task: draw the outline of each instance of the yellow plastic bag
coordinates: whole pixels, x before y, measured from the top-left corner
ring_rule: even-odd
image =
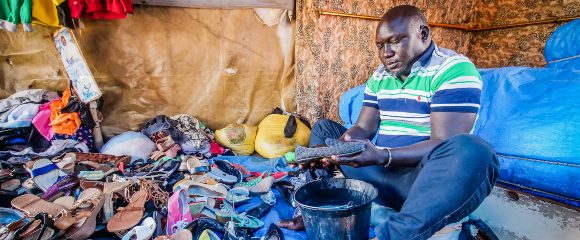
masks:
[[[298,119],[296,119],[297,126],[295,134],[291,138],[286,138],[284,134],[284,130],[290,116],[278,114],[271,114],[262,120],[258,127],[258,131],[255,143],[255,150],[262,156],[268,158],[273,158],[280,157],[289,152],[295,150],[296,145],[307,146],[309,142],[310,134],[310,129],[302,122]]]
[[[257,128],[254,126],[250,126],[243,124],[239,124],[229,124],[224,128],[216,131],[216,141],[221,145],[225,147],[230,149],[239,155],[251,155],[254,151],[254,147],[256,136]]]

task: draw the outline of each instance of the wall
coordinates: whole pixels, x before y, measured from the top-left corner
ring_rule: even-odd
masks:
[[[316,9],[366,15],[379,16],[391,7],[402,4],[413,4],[424,10],[430,21],[453,24],[478,24],[483,26],[557,17],[580,15],[580,3],[576,0],[450,0],[394,0],[390,1],[364,0],[296,0],[296,28],[289,23],[282,26],[267,27],[259,22],[252,10],[208,10],[173,8],[137,7],[134,14],[125,20],[112,22],[86,21],[80,40],[89,64],[105,94],[105,133],[109,136],[130,129],[136,129],[147,119],[158,114],[188,113],[199,117],[215,129],[231,122],[241,121],[256,125],[273,107],[284,105],[291,112],[295,105],[299,111],[313,122],[322,118],[339,120],[337,107],[340,96],[348,89],[364,83],[379,63],[374,45],[374,34],[377,21],[329,16],[317,16]],[[557,24],[542,25],[471,33],[433,27],[434,40],[440,46],[453,49],[470,57],[478,67],[494,67],[514,65],[542,66],[544,62],[542,52],[545,42]],[[34,33],[8,33],[0,30],[0,98],[29,87],[46,87],[52,89],[63,89],[66,85],[66,76],[58,59],[50,35],[56,29],[36,26]],[[295,38],[297,45],[294,53],[293,42]]]
[[[103,132],[107,137],[129,130],[137,130],[146,121],[159,114],[171,115],[185,113],[198,117],[214,130],[238,121],[255,125],[276,107],[283,103],[288,111],[294,110],[294,60],[293,26],[287,21],[272,27],[263,25],[252,10],[220,10],[155,7],[137,7],[134,14],[121,21],[97,21],[83,20],[85,27],[78,37],[87,62],[102,91],[105,102]],[[13,92],[34,87],[62,90],[66,85],[67,77],[56,51],[51,35],[55,28],[35,26],[35,32],[29,33],[0,31],[0,92],[5,97]]]
[[[425,10],[427,17],[430,21],[457,24],[466,24],[470,19],[470,14],[475,5],[473,0],[454,0],[450,1],[440,0],[389,1],[315,0],[297,0],[296,43],[296,99],[298,111],[312,121],[324,118],[339,120],[337,108],[340,96],[348,89],[364,83],[379,63],[374,42],[375,29],[378,21],[330,16],[318,16],[315,10],[322,10],[365,15],[380,16],[389,8],[403,4],[411,4]],[[470,35],[457,30],[433,28],[433,39],[440,46],[452,49],[464,54],[468,52]]]
[[[297,0],[296,45],[296,99],[298,111],[313,122],[325,118],[340,121],[337,107],[341,95],[350,88],[364,83],[379,63],[374,44],[374,38],[377,21],[335,16],[317,15],[316,11],[321,10],[362,15],[380,16],[391,7],[403,4],[415,5],[423,10],[430,22],[464,25],[486,26],[511,23],[516,23],[550,18],[580,15],[580,2],[576,0],[455,0],[450,1],[436,0],[406,0],[381,1],[371,0],[367,1],[357,0]],[[543,56],[543,48],[552,31],[561,24],[542,24],[542,25],[476,32],[468,32],[432,27],[433,40],[441,47],[449,48],[470,57],[477,67],[486,68],[508,66],[543,66],[545,62]]]
[[[551,23],[538,25],[503,29],[478,32],[474,32],[468,55],[478,67],[488,68],[506,66],[531,66],[540,67],[545,65],[543,50],[546,42],[550,35],[560,24]],[[480,26],[489,26],[565,17],[580,16],[580,1],[576,0],[481,0],[476,3],[472,21]]]

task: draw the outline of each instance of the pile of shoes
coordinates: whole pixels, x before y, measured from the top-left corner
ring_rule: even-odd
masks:
[[[72,140],[56,140],[47,153],[21,152],[7,151],[0,155],[0,240],[21,239],[85,239],[90,238],[145,239],[252,239],[255,231],[261,228],[268,229],[266,239],[283,239],[282,232],[275,225],[265,226],[262,219],[277,201],[272,189],[278,186],[289,185],[287,172],[249,172],[246,167],[219,158],[232,152],[216,144],[211,131],[195,118],[186,114],[172,117],[159,116],[147,123],[139,135],[149,141],[155,150],[148,151],[142,158],[136,157],[141,154],[112,155],[103,153],[90,153],[88,148]],[[258,200],[259,204],[240,212],[238,208],[248,202]]]

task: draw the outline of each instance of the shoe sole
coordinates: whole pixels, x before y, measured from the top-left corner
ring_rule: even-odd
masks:
[[[306,164],[311,162],[312,160],[324,158],[325,157],[311,157],[309,158],[305,158],[295,161],[299,164]],[[338,154],[333,155],[335,156],[339,156],[339,157],[351,155],[362,152],[365,149],[361,149],[359,150],[358,150],[346,153]]]

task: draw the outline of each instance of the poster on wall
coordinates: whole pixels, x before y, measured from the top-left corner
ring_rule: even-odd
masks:
[[[82,102],[87,103],[96,100],[101,97],[102,93],[97,84],[79,48],[76,40],[70,30],[66,28],[62,28],[54,34],[54,40],[63,64],[71,82],[72,86]]]

